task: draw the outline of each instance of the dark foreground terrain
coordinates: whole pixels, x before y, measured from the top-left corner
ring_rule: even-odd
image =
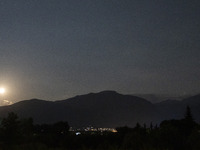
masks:
[[[33,119],[29,118],[25,119],[19,119],[16,113],[9,113],[8,116],[2,119],[0,129],[0,150],[200,150],[200,125],[195,122],[191,112],[190,107],[187,107],[185,115],[183,115],[183,119],[177,120],[168,120],[162,121],[160,125],[147,124],[141,125],[137,123],[134,128],[124,127],[120,127],[116,128],[118,132],[101,132],[95,131],[83,132],[79,131],[82,134],[76,135],[75,132],[69,131],[69,126],[67,122],[59,122],[52,124],[47,124],[33,125]]]

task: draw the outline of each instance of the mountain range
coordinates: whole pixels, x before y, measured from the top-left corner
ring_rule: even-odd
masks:
[[[191,95],[187,95],[185,94],[181,95],[175,94],[134,94],[132,95],[137,96],[145,99],[151,102],[152,103],[157,103],[170,99],[177,100],[181,100],[186,98],[191,97]]]
[[[98,93],[88,93],[90,94],[76,96],[65,100],[53,101],[48,101],[36,99],[26,100],[15,103],[11,105],[5,106],[0,106],[0,118],[6,117],[9,112],[13,112],[17,113],[20,118],[25,118],[32,117],[35,124],[50,123],[54,123],[60,121],[68,121],[69,125],[73,127],[84,127],[88,126],[103,127],[117,127],[126,125],[132,127],[137,123],[149,125],[151,123],[155,124],[159,124],[162,120],[171,119],[180,119],[184,117],[185,111],[188,104],[191,108],[195,121],[200,122],[200,94],[195,96],[190,97],[182,100],[168,100],[156,103],[152,103],[147,100],[143,98],[131,95],[126,95],[120,94],[114,91],[103,91]]]

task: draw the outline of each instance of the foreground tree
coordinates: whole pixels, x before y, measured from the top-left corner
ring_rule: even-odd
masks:
[[[3,118],[2,122],[1,123],[1,134],[2,140],[6,143],[15,143],[17,141],[19,134],[19,122],[17,114],[16,114],[12,112],[8,114],[7,118]]]
[[[195,128],[196,126],[197,128],[197,124],[194,120],[193,116],[191,112],[191,110],[189,106],[187,106],[185,116],[186,117],[182,120],[184,125],[184,131],[187,137],[188,136],[189,136]]]
[[[191,110],[189,106],[188,105],[186,109],[185,118],[184,119],[189,122],[194,122],[194,119],[192,115]]]

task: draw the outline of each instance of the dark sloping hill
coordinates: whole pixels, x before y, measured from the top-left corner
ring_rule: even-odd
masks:
[[[70,125],[78,127],[91,125],[95,126],[106,127],[112,127],[128,125],[129,126],[134,126],[137,122],[150,124],[148,123],[153,122],[157,122],[160,118],[156,108],[154,105],[144,99],[134,96],[127,95],[123,95],[113,91],[104,91],[99,93],[92,93],[84,95],[78,96],[65,100],[52,102],[40,100],[35,99],[31,100],[22,101],[9,106],[0,107],[0,117],[4,117],[7,113],[12,111],[17,113],[21,117],[32,117],[36,123],[51,123],[63,120],[68,121]]]
[[[34,118],[34,122],[39,123],[51,123],[57,120],[57,113],[58,115],[57,109],[59,109],[59,105],[58,108],[54,103],[54,102],[47,101],[35,99],[31,99],[33,100],[27,100],[21,101],[12,105],[6,106],[4,106],[0,107],[0,116],[1,118],[6,116],[9,112],[13,112],[17,113],[19,117],[26,118],[30,117]]]
[[[96,124],[100,126],[118,126],[127,125],[134,126],[137,122],[144,123],[151,123],[149,122],[158,120],[158,114],[156,109],[154,105],[144,99],[134,96],[128,95],[124,95],[117,93],[113,91],[102,91],[104,92],[96,93],[91,93],[86,95],[78,96],[74,97],[64,101],[61,101],[55,102],[63,105],[63,109],[69,108],[67,109],[74,109],[70,112],[74,112],[75,113],[71,116],[78,118],[77,120],[80,120],[75,124],[76,126],[81,122],[79,121],[84,122],[88,124]],[[74,119],[73,118],[69,116],[69,122]]]
[[[200,105],[200,94],[194,96],[192,96],[188,98],[182,100],[183,103],[193,105]]]
[[[198,122],[200,122],[200,94],[194,96],[181,100],[183,101],[173,100],[168,100],[158,103],[155,104],[155,105],[161,114],[163,119],[180,119],[184,117],[186,111],[186,107],[189,106],[190,106],[191,110],[195,120]]]
[[[194,96],[184,99],[183,99],[182,103],[185,105],[187,105],[191,107],[191,110],[195,120],[199,122],[200,122],[200,94]]]
[[[168,119],[166,120],[171,119],[179,119],[184,117],[184,112],[186,108],[186,106],[181,103],[183,102],[176,100],[168,100],[158,103],[155,104],[155,105],[159,111],[162,116],[163,120],[166,119],[164,120]]]

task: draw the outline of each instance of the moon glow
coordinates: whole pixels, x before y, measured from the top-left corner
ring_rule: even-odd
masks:
[[[0,88],[0,94],[4,94],[5,92],[5,88]]]

